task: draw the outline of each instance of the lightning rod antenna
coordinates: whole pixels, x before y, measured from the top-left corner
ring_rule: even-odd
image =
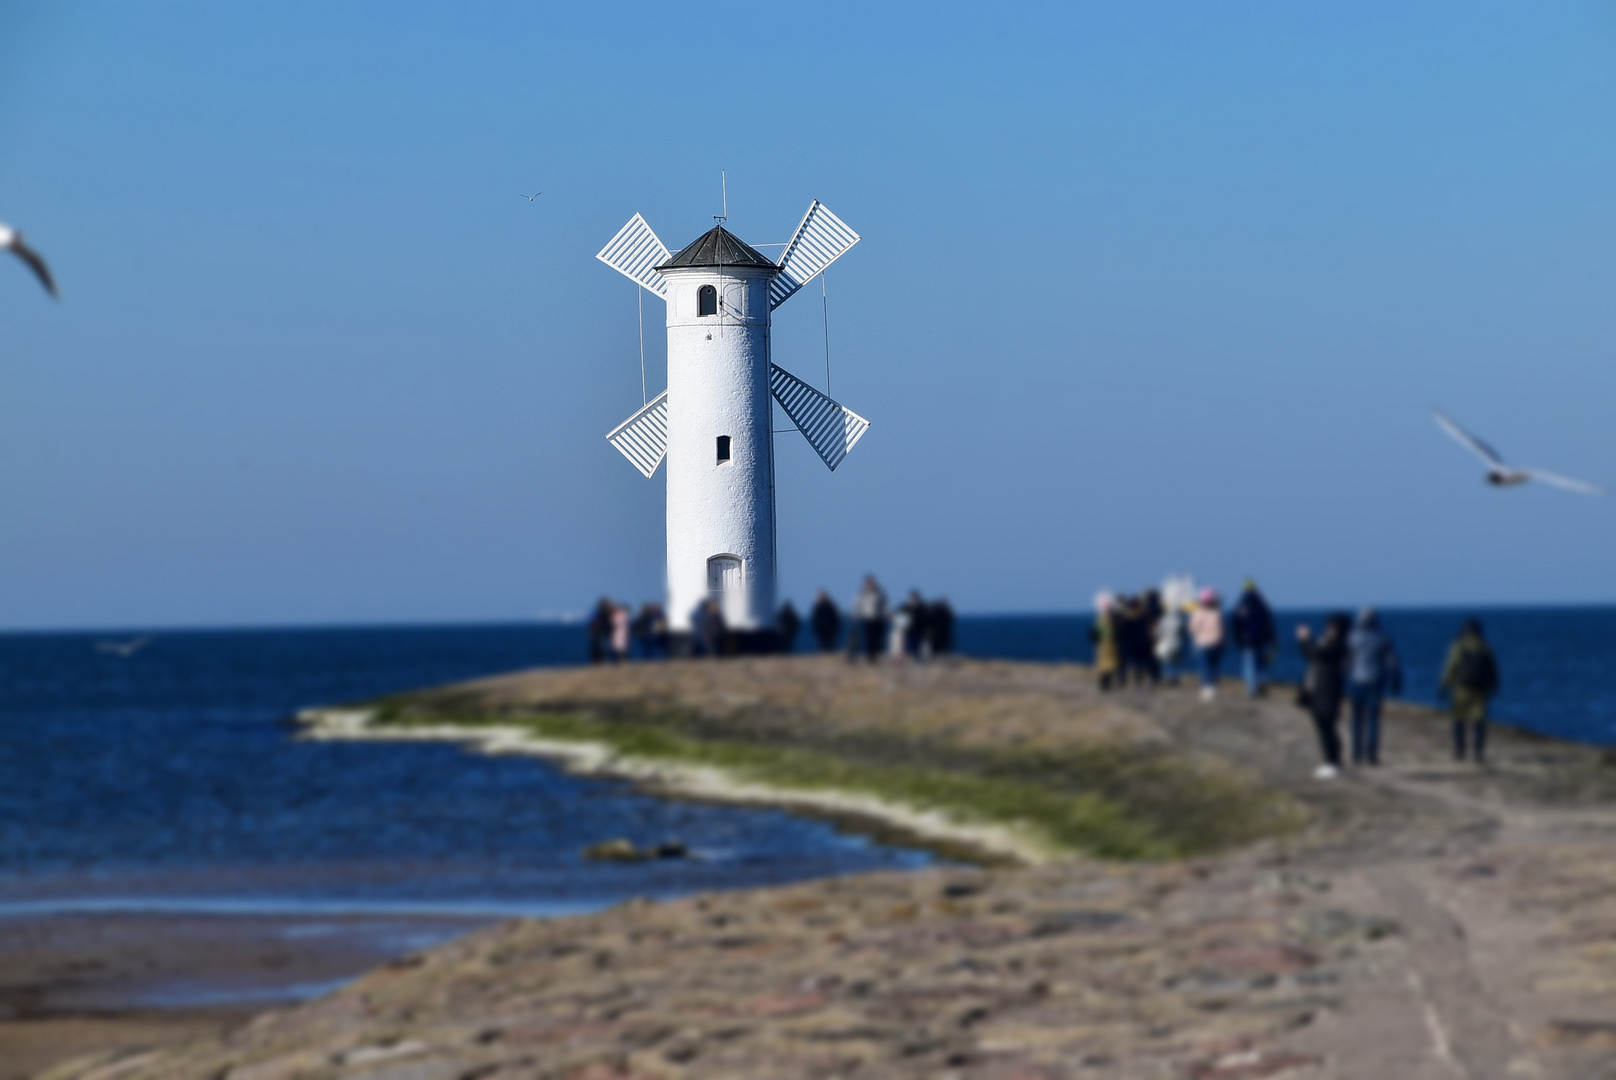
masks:
[[[721,225],[727,221],[727,174],[726,170],[721,170],[722,214],[713,216],[713,220]]]

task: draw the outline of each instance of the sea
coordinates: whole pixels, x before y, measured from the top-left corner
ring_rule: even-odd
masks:
[[[575,777],[538,758],[482,755],[449,743],[300,741],[288,719],[299,710],[534,666],[579,664],[586,660],[585,632],[576,623],[335,629],[0,634],[0,916],[103,911],[374,914],[549,915],[596,908],[627,898],[776,884],[848,872],[925,866],[934,857],[786,812],[655,798],[620,782]],[[1616,607],[1519,608],[1492,610],[1386,610],[1381,617],[1405,661],[1407,698],[1434,703],[1444,651],[1465,615],[1479,616],[1499,656],[1503,687],[1494,714],[1505,722],[1570,740],[1616,746]],[[956,641],[964,655],[1044,662],[1087,661],[1090,619],[1083,615],[961,616]],[[593,843],[621,837],[643,846],[680,841],[692,857],[626,864],[591,861],[581,853]],[[1301,659],[1288,643],[1277,663],[1281,679],[1300,675]],[[1321,623],[1324,611],[1281,613],[1287,644],[1293,622]]]

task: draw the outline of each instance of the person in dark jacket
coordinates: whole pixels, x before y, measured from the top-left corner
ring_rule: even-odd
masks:
[[[586,626],[588,638],[590,663],[599,664],[605,660],[609,649],[612,630],[612,620],[615,606],[610,599],[602,597],[591,614]]]
[[[934,655],[947,655],[953,651],[954,643],[954,625],[955,615],[947,598],[939,598],[931,604],[927,622],[931,640],[931,650]]]
[[[821,652],[834,652],[841,637],[842,629],[842,617],[837,605],[822,588],[818,592],[810,614],[811,626]]]
[[[1360,611],[1355,625],[1347,639],[1348,653],[1347,693],[1351,703],[1351,740],[1353,764],[1379,765],[1380,718],[1383,700],[1388,695],[1402,691],[1400,662],[1392,642],[1380,628],[1377,613],[1368,606]]]
[[[1272,612],[1254,580],[1248,578],[1244,583],[1242,595],[1231,613],[1231,636],[1241,658],[1242,670],[1249,698],[1261,696],[1266,693],[1266,678],[1270,655],[1277,641],[1277,635]]]
[[[776,627],[779,635],[781,652],[794,653],[795,642],[800,630],[802,621],[791,601],[787,599],[780,608],[776,618]]]
[[[900,608],[904,616],[903,640],[901,646],[904,655],[918,659],[924,659],[930,654],[925,645],[929,641],[930,629],[928,623],[930,609],[922,597],[918,589],[913,589]]]
[[[1350,620],[1347,615],[1339,613],[1329,616],[1320,639],[1314,641],[1309,627],[1304,624],[1298,625],[1296,633],[1299,646],[1308,664],[1299,701],[1310,712],[1317,731],[1323,762],[1313,773],[1316,779],[1332,779],[1338,775],[1342,764],[1338,719],[1344,691],[1347,659],[1347,636]]]
[[[1485,760],[1488,702],[1499,690],[1499,675],[1495,656],[1485,639],[1479,621],[1472,618],[1465,621],[1459,635],[1449,648],[1441,679],[1441,689],[1451,700],[1455,760],[1462,760],[1466,757],[1467,726],[1473,733],[1474,760],[1479,764]]]

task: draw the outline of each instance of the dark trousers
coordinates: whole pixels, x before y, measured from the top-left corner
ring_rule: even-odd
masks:
[[[1379,686],[1353,684],[1349,691],[1352,708],[1351,725],[1352,759],[1354,764],[1368,763],[1377,765],[1380,736],[1380,722],[1383,696]]]
[[[1322,755],[1326,763],[1337,768],[1341,767],[1341,743],[1336,715],[1322,716],[1315,713],[1312,716],[1318,736]]]
[[[1469,727],[1473,728],[1473,738],[1474,758],[1478,763],[1485,759],[1487,731],[1487,721],[1483,719],[1468,723]],[[1454,755],[1456,760],[1464,760],[1466,756],[1467,722],[1463,720],[1454,720],[1453,725]]]

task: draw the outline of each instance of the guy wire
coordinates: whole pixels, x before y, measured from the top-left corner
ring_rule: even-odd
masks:
[[[830,355],[828,331],[828,299],[826,281],[828,269],[821,271],[822,293],[822,307],[824,322],[825,352],[826,362],[826,394],[829,395],[831,390],[830,365]]]

